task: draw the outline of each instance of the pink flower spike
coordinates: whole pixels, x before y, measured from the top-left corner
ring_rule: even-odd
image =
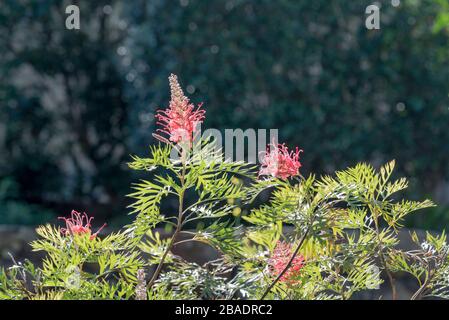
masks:
[[[281,144],[275,145],[274,143],[269,145],[267,149],[261,162],[261,168],[259,172],[259,176],[265,175],[279,178],[284,180],[290,177],[299,175],[299,170],[302,166],[299,160],[299,154],[304,151],[296,148],[295,152],[293,151],[289,152],[285,144]]]
[[[283,241],[279,241],[276,246],[271,257],[268,262],[271,274],[276,277],[286,268],[293,254],[292,245]],[[297,255],[293,260],[291,265],[287,271],[282,276],[279,281],[284,282],[290,285],[296,284],[299,282],[295,279],[298,277],[300,271],[304,265],[305,258],[301,255]]]
[[[183,90],[180,86],[176,75],[171,74],[169,78],[171,93],[171,98],[168,110],[158,110],[155,117],[163,128],[156,130],[167,135],[168,135],[170,141],[191,147],[194,138],[193,135],[197,130],[197,125],[203,122],[205,115],[205,111],[201,109],[202,105],[201,103],[196,109],[194,105],[190,103],[188,98],[184,94]]]
[[[89,216],[85,213],[82,214],[72,209],[71,218],[59,217],[57,219],[64,220],[66,224],[66,228],[61,228],[61,233],[66,236],[81,235],[85,234],[89,235],[90,240],[93,240],[103,228],[108,224],[105,223],[96,233],[92,234],[91,226],[91,222],[94,218]]]

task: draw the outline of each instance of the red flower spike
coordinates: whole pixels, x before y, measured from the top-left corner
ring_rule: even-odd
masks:
[[[90,236],[88,239],[93,240],[98,234],[106,225],[106,222],[96,233],[92,234],[91,226],[91,222],[94,218],[89,216],[85,213],[82,214],[72,209],[71,218],[59,217],[57,219],[64,220],[66,224],[66,228],[61,228],[61,233],[66,236],[75,235],[82,235],[86,234]]]
[[[183,90],[180,86],[176,75],[171,74],[169,80],[171,91],[171,101],[170,101],[168,110],[158,110],[156,115],[157,123],[162,126],[162,129],[158,129],[157,131],[167,134],[170,141],[191,147],[195,131],[198,124],[203,122],[205,115],[205,111],[201,109],[202,105],[201,103],[196,109],[194,105],[190,103],[188,98],[184,94]]]
[[[283,241],[279,241],[276,246],[271,257],[268,262],[271,274],[276,277],[286,268],[293,254],[292,245]],[[296,255],[287,271],[282,276],[279,281],[291,285],[299,283],[296,279],[298,276],[300,271],[304,265],[304,257],[301,255]]]
[[[275,145],[274,143],[269,145],[267,149],[261,162],[261,168],[259,172],[259,176],[266,175],[283,179],[299,175],[299,170],[302,166],[299,160],[299,154],[304,151],[297,148],[295,152],[293,151],[289,152],[285,144],[281,144]]]

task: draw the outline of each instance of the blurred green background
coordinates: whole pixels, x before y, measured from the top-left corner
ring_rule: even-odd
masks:
[[[168,75],[176,72],[192,101],[203,103],[208,115],[204,127],[221,129],[232,128],[279,128],[280,140],[303,149],[303,172],[322,175],[365,160],[376,166],[395,158],[398,164],[397,176],[408,176],[411,184],[406,196],[421,199],[431,197],[440,207],[408,221],[409,225],[437,229],[449,227],[449,96],[449,2],[445,0],[403,0],[397,9],[389,1],[305,0],[170,0],[95,1],[29,0],[1,0],[0,9],[0,224],[35,224],[49,221],[74,209],[84,210],[101,219],[117,225],[127,221],[129,185],[138,178],[126,165],[130,154],[144,155],[153,141],[151,134],[155,129],[154,113],[158,108],[167,106],[169,98]],[[81,30],[65,29],[65,7],[70,4],[78,4],[81,11]],[[365,26],[365,8],[374,2],[380,6],[381,30],[368,30]]]

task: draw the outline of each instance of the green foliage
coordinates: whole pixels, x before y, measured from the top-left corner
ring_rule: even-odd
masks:
[[[36,228],[40,238],[31,243],[33,250],[45,252],[41,266],[14,262],[13,266],[0,272],[0,299],[223,299],[351,299],[355,293],[375,289],[386,279],[390,284],[394,299],[396,295],[394,278],[397,272],[407,272],[417,279],[419,287],[411,299],[433,297],[449,298],[449,247],[444,233],[439,236],[428,234],[425,241],[420,243],[415,234],[411,236],[420,248],[414,251],[400,251],[398,233],[407,217],[416,211],[434,206],[431,200],[411,201],[402,199],[400,192],[408,187],[406,178],[393,179],[394,160],[378,169],[364,163],[318,178],[312,174],[306,178],[298,173],[288,179],[258,177],[256,166],[241,162],[223,161],[221,152],[213,149],[213,141],[200,139],[191,146],[174,146],[169,141],[150,147],[148,157],[133,157],[129,167],[145,172],[145,178],[133,186],[131,209],[134,221],[119,231],[103,237],[92,231],[90,222],[85,216],[77,221],[66,219],[66,230],[48,224]],[[214,248],[220,257],[202,264],[195,263],[175,253],[174,247],[189,242],[198,242]],[[251,207],[240,225],[229,222],[234,210],[244,206]],[[177,203],[177,211],[163,216],[160,208],[166,199]],[[168,225],[174,231],[165,238],[154,228]],[[256,204],[262,192],[271,194],[268,202]],[[188,228],[192,221],[203,225],[194,231]]]
[[[3,299],[92,299],[129,299],[135,294],[136,278],[137,270],[144,265],[135,246],[135,241],[124,233],[115,233],[101,239],[84,234],[67,237],[62,234],[60,229],[49,225],[38,227],[37,232],[40,238],[31,244],[34,251],[45,251],[47,255],[43,260],[41,268],[36,268],[31,263],[16,264],[7,271],[1,272],[1,279],[0,294]]]
[[[278,238],[269,234],[266,230],[275,230],[284,225],[292,225],[291,232],[285,235],[288,240],[297,244],[304,236],[308,237],[301,248],[307,264],[301,271],[300,283],[290,287],[283,283],[279,283],[271,291],[269,297],[279,299],[348,299],[356,292],[375,288],[382,283],[381,272],[389,273],[392,267],[386,257],[397,254],[396,246],[398,242],[396,234],[406,216],[417,210],[433,206],[432,201],[415,202],[394,200],[394,194],[405,188],[407,184],[405,178],[390,182],[395,162],[390,162],[377,172],[371,166],[364,164],[336,173],[336,177],[325,176],[317,181],[313,176],[292,185],[283,182],[273,194],[271,202],[252,212],[245,220],[253,224],[249,229],[248,237],[259,246],[263,247],[268,254],[273,251]],[[260,261],[252,257],[245,263],[251,263],[253,272],[258,273],[268,269],[259,267]],[[266,288],[274,279],[269,276],[259,276],[260,284],[257,288]],[[255,296],[263,294],[256,291]]]
[[[427,233],[425,241],[420,242],[416,234],[412,234],[412,237],[417,246],[417,249],[404,252],[393,251],[390,256],[390,262],[393,270],[405,272],[411,274],[417,281],[420,287],[412,297],[412,299],[417,299],[429,297],[436,297],[445,299],[449,299],[449,284],[448,280],[449,268],[449,247],[447,243],[445,233],[438,236]]]
[[[130,197],[135,201],[130,207],[136,220],[122,231],[101,238],[90,234],[65,234],[58,228],[48,225],[38,227],[37,232],[40,238],[32,243],[33,250],[47,252],[41,267],[17,263],[11,268],[0,272],[0,298],[5,299],[137,299],[137,287],[143,285],[145,298],[158,299],[255,299],[267,297],[273,299],[349,299],[357,292],[374,289],[384,281],[382,275],[392,278],[396,272],[407,272],[417,279],[420,288],[411,299],[435,296],[449,299],[447,277],[449,271],[448,246],[445,235],[435,236],[428,234],[425,242],[421,243],[413,236],[420,248],[414,251],[404,252],[398,249],[397,233],[406,217],[415,211],[433,206],[431,201],[409,201],[400,199],[398,193],[407,187],[406,179],[391,180],[395,164],[391,162],[376,171],[371,165],[361,164],[330,176],[301,178],[260,180],[256,178],[255,168],[243,163],[219,162],[206,157],[209,148],[195,150],[201,154],[190,157],[184,150],[179,160],[169,160],[170,153],[168,147],[160,145],[150,148],[150,158],[134,157],[130,167],[143,170],[154,177],[136,184]],[[300,254],[305,262],[293,282],[277,279],[270,262],[281,238],[298,249],[290,255]],[[220,258],[202,265],[190,262],[173,253],[172,249],[179,244],[193,241],[207,244],[220,252]],[[262,191],[271,189],[271,200],[253,209],[243,218],[245,225],[236,226],[227,221],[236,205],[230,199],[238,199],[243,204],[252,203]],[[161,202],[170,196],[178,200],[179,208],[176,216],[165,216],[160,213]],[[175,232],[165,239],[153,229],[160,224],[172,225]],[[185,227],[191,221],[207,221],[206,226],[194,232]],[[138,270],[149,270],[156,268],[149,279],[137,279]],[[185,193],[196,194],[196,201],[185,204]],[[249,183],[242,183],[236,176],[250,178]],[[186,240],[178,240],[183,232],[189,236]],[[284,270],[289,268],[284,261]]]

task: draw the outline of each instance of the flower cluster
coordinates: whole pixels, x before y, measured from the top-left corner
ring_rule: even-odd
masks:
[[[281,241],[279,241],[276,246],[273,253],[268,262],[270,269],[270,273],[275,277],[279,275],[286,268],[290,261],[293,255],[292,246],[291,244]],[[290,266],[287,270],[282,276],[279,281],[284,282],[288,284],[293,284],[298,283],[296,279],[300,271],[304,265],[304,257],[301,255],[296,255],[293,260]]]
[[[155,117],[163,128],[156,130],[169,136],[169,141],[179,144],[184,147],[191,147],[198,124],[202,123],[205,117],[205,110],[202,110],[200,104],[195,110],[195,107],[184,94],[176,75],[170,74],[169,81],[171,93],[171,98],[168,109],[164,110],[158,110]],[[302,151],[296,148],[296,151],[289,151],[285,144],[273,144],[270,145],[261,162],[260,176],[266,175],[283,179],[299,175],[299,170],[302,166],[299,160],[299,156]],[[164,138],[155,134],[155,137],[164,142],[169,142]]]
[[[297,176],[302,165],[299,161],[299,156],[302,151],[297,148],[295,152],[289,152],[287,147],[283,144],[271,144],[268,149],[272,149],[265,152],[264,156],[261,162],[261,167],[259,175],[266,175],[282,179],[286,179],[290,177]]]
[[[60,217],[57,219],[64,220],[66,224],[66,228],[61,228],[61,233],[67,236],[72,235],[85,235],[85,234],[89,235],[90,240],[93,240],[98,234],[106,225],[105,223],[96,233],[92,234],[91,226],[91,222],[93,219],[93,217],[90,217],[85,213],[82,214],[74,210],[72,210],[70,218]]]
[[[195,107],[184,94],[182,89],[180,86],[176,75],[171,74],[169,78],[171,93],[171,100],[169,104],[169,108],[166,110],[158,110],[158,114],[155,116],[158,120],[158,124],[164,128],[157,130],[168,135],[170,141],[181,144],[183,146],[191,146],[194,138],[193,134],[195,133],[197,125],[201,123],[204,119],[205,111],[201,109],[201,104],[195,110]]]

